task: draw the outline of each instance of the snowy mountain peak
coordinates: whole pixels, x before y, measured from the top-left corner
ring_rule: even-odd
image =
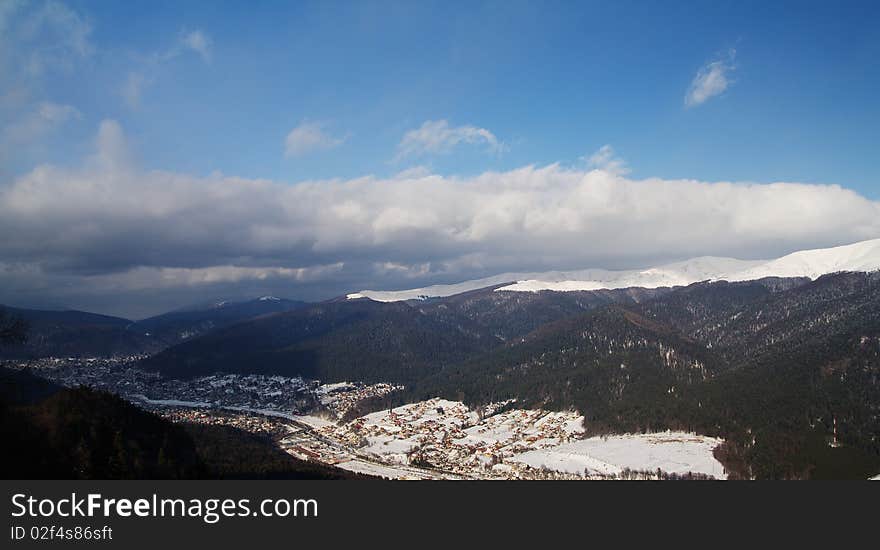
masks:
[[[814,279],[826,274],[844,271],[867,272],[880,269],[880,239],[873,239],[852,244],[830,248],[799,251],[764,263],[751,269],[732,274],[728,280],[734,281],[751,280],[770,276],[783,277],[807,277]]]
[[[280,298],[273,296],[263,296],[258,299],[260,301],[276,301],[276,302],[281,300]]]
[[[497,291],[588,291],[636,287],[649,288],[684,286],[703,281],[744,281],[772,277],[804,277],[815,279],[823,275],[843,271],[869,272],[880,269],[880,238],[831,248],[798,251],[773,260],[741,260],[732,258],[705,256],[660,266],[641,269],[614,271],[598,269],[536,273],[510,273],[459,283],[396,291],[377,291],[365,290],[347,295],[348,300],[364,298],[385,302],[443,297],[498,285]]]

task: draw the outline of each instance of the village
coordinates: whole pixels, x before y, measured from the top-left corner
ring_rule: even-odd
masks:
[[[582,418],[571,412],[551,412],[540,410],[511,409],[500,412],[493,410],[510,406],[509,402],[477,410],[473,410],[458,402],[435,398],[429,400],[367,415],[346,423],[325,425],[314,429],[318,434],[357,450],[358,454],[391,465],[414,466],[428,470],[470,478],[501,478],[538,477],[528,474],[531,468],[504,461],[517,453],[553,446],[583,435]]]
[[[44,359],[16,365],[67,387],[86,386],[114,393],[171,421],[230,426],[270,437],[282,450],[299,459],[321,463],[363,474],[394,479],[654,479],[669,475],[691,474],[719,478],[726,476],[711,452],[721,441],[690,434],[633,434],[584,440],[584,418],[576,412],[518,408],[514,399],[474,408],[439,397],[357,416],[363,405],[404,389],[396,384],[344,382],[323,384],[316,380],[278,376],[219,374],[186,380],[172,379],[136,368],[136,357],[107,359]]]
[[[513,399],[473,409],[460,402],[435,398],[365,415],[346,422],[306,416],[295,418],[300,427],[278,442],[285,450],[297,457],[326,463],[356,472],[400,479],[689,479],[724,479],[727,473],[712,453],[722,440],[678,431],[648,434],[626,434],[584,438],[584,417],[575,412],[516,408]]]
[[[309,410],[319,405],[316,391],[320,385],[317,381],[307,381],[298,377],[227,374],[219,374],[189,379],[175,379],[163,377],[159,373],[142,370],[135,366],[140,356],[106,358],[47,358],[20,362],[10,366],[29,369],[35,374],[66,387],[82,386],[111,392],[149,408],[178,405],[229,408],[244,408],[285,412],[297,412]]]

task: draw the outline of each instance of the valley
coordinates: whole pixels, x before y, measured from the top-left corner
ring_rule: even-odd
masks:
[[[370,298],[367,292],[309,304],[268,297],[233,303],[222,301],[133,323],[80,312],[13,312],[34,326],[31,342],[4,349],[7,366],[22,368],[68,388],[83,386],[112,393],[173,420],[236,425],[247,432],[268,421],[273,443],[298,459],[391,477],[532,478],[708,477],[737,479],[843,477],[865,479],[880,470],[880,240],[830,249],[798,252],[780,259],[746,264],[707,257],[640,272],[671,286],[617,288],[629,275],[589,272],[602,288],[510,289],[511,280],[472,290],[467,283],[449,290]],[[139,342],[159,335],[163,345],[145,350]],[[556,282],[575,280],[563,272]]]
[[[48,359],[15,365],[65,387],[87,387],[114,393],[172,422],[230,427],[271,438],[278,447],[299,460],[318,463],[361,474],[392,479],[655,479],[679,476],[691,478],[725,478],[723,467],[711,454],[722,441],[689,434],[640,434],[627,437],[642,446],[642,456],[633,458],[632,453],[617,451],[617,458],[608,459],[602,449],[618,449],[617,439],[582,440],[584,418],[576,413],[517,408],[514,399],[472,409],[460,402],[435,398],[344,420],[355,406],[367,400],[381,398],[404,389],[390,384],[326,383],[278,376],[222,375],[179,381],[137,369],[135,359]],[[592,449],[570,450],[578,441],[593,442]],[[555,459],[563,453],[570,458],[564,465]]]

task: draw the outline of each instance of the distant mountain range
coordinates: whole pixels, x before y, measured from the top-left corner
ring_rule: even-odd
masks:
[[[880,238],[832,248],[799,251],[777,259],[756,261],[717,257],[700,257],[676,263],[636,270],[614,271],[595,269],[533,273],[507,273],[491,277],[447,285],[441,285],[397,291],[378,291],[366,290],[346,295],[350,299],[367,298],[382,302],[444,297],[493,286],[498,291],[587,291],[628,288],[654,288],[684,286],[703,281],[722,281],[735,282],[761,279],[769,277],[790,278],[805,277],[813,280],[822,275],[847,271],[867,272],[880,269]]]
[[[27,342],[23,345],[9,346],[0,352],[0,356],[10,357],[79,356],[105,356],[155,353],[175,344],[229,325],[266,315],[293,310],[304,306],[305,303],[268,296],[252,300],[244,301],[224,301],[190,307],[138,321],[78,311],[57,311],[35,310],[0,306],[11,315],[25,320],[29,326]]]

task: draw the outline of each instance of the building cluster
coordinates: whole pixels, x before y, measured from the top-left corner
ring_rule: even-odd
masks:
[[[583,418],[572,412],[553,412],[542,410],[513,409],[491,414],[498,406],[482,410],[473,410],[461,403],[436,398],[357,418],[349,423],[331,424],[315,428],[315,432],[329,440],[340,443],[360,457],[367,457],[389,465],[413,466],[468,477],[493,477],[506,478],[529,477],[559,477],[516,462],[505,461],[519,453],[552,447],[580,437],[583,433]]]
[[[82,386],[104,390],[124,396],[128,394],[145,392],[161,381],[161,376],[157,373],[148,372],[135,368],[135,364],[144,357],[138,356],[98,358],[42,358],[12,363],[5,365],[13,368],[28,369],[34,374],[66,387],[77,387]]]
[[[368,399],[381,397],[404,388],[402,386],[383,383],[367,385],[344,382],[343,383],[325,384],[318,387],[316,392],[319,398],[321,405],[331,412],[336,419],[343,419],[360,403]]]
[[[144,396],[153,401],[173,400],[210,403],[219,408],[244,408],[291,412],[305,411],[317,406],[314,391],[318,384],[296,377],[229,374],[219,374],[187,380],[163,380],[152,387],[150,393]]]
[[[357,457],[354,450],[336,441],[322,436],[310,426],[300,425],[290,425],[285,435],[278,442],[281,448],[296,458],[332,465],[338,465],[351,461]]]
[[[165,406],[190,406],[281,411],[289,413],[305,412],[320,406],[317,390],[320,386],[317,381],[307,381],[298,377],[230,374],[220,374],[184,380],[165,378],[158,373],[141,370],[135,363],[142,358],[134,356],[121,358],[51,358],[20,362],[13,366],[20,368],[29,368],[36,374],[66,387],[77,387],[82,386],[108,391],[150,408]]]
[[[235,412],[213,409],[201,409],[177,407],[164,407],[156,411],[159,415],[173,422],[184,422],[211,425],[229,426],[253,433],[261,434],[276,438],[282,438],[289,430],[289,425],[285,420],[258,414],[242,412]]]

